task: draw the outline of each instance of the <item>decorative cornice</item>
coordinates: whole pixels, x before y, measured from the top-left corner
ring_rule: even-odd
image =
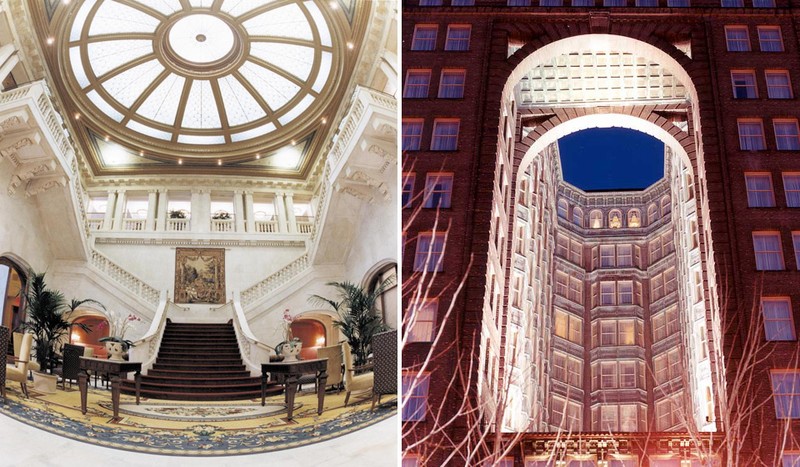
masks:
[[[297,240],[289,240],[273,239],[265,240],[229,239],[199,239],[177,238],[178,239],[155,237],[150,238],[142,237],[101,237],[95,236],[95,244],[104,244],[162,246],[200,246],[223,247],[271,247],[294,248],[305,248],[305,242]]]

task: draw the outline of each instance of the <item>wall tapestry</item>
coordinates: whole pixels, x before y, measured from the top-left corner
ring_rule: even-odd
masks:
[[[225,249],[208,249],[176,248],[175,280],[175,303],[191,303],[224,304],[226,296],[225,291]]]

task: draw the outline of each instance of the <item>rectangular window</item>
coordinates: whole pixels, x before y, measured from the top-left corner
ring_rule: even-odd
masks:
[[[424,208],[450,208],[451,202],[451,195],[453,180],[453,174],[449,173],[436,173],[432,174],[427,174],[424,197],[425,197]]]
[[[567,274],[557,270],[555,277],[555,294],[562,297],[567,298],[568,294],[569,286],[569,277]]]
[[[600,245],[600,264],[601,268],[611,268],[615,266],[615,249],[614,245]]]
[[[416,25],[413,34],[411,48],[412,51],[431,51],[435,49],[437,35],[438,29],[438,25],[424,24],[426,25]]]
[[[656,274],[650,279],[651,291],[651,298],[653,301],[658,300],[665,295],[664,288],[664,279],[662,274]]]
[[[800,232],[794,230],[792,233],[793,246],[795,253],[795,258],[796,268],[800,271]]]
[[[618,324],[618,344],[627,346],[628,345],[637,345],[634,320],[619,320],[617,324]]]
[[[636,366],[636,362],[630,361],[622,361],[619,366],[620,388],[637,388]]]
[[[784,270],[784,264],[780,236],[779,232],[753,232],[753,240],[757,270]]]
[[[750,173],[745,175],[748,204],[749,207],[775,207],[775,202],[772,185],[771,176],[769,173]]]
[[[407,71],[403,94],[403,98],[427,98],[429,89],[431,70],[413,69]]]
[[[419,0],[419,6],[442,6],[442,0]]]
[[[474,0],[451,0],[451,6],[473,6],[474,4]]]
[[[782,456],[782,462],[781,467],[800,467],[800,453],[784,453]]]
[[[559,7],[563,6],[563,0],[540,0],[540,6],[545,7]]]
[[[724,8],[739,8],[744,7],[744,1],[742,0],[721,0],[721,6]]]
[[[573,316],[566,312],[559,310],[554,310],[554,332],[556,336],[569,340],[576,343],[582,343],[582,321],[580,318]]]
[[[780,52],[784,51],[784,48],[782,40],[782,35],[780,26],[757,26],[760,48],[761,52]]]
[[[600,376],[601,380],[601,389],[613,388],[617,388],[617,366],[616,362],[601,362],[601,372]]]
[[[768,93],[768,97],[771,99],[791,99],[793,96],[789,73],[787,70],[770,70],[765,71],[765,75]]]
[[[653,340],[657,342],[667,337],[666,318],[666,313],[662,312],[663,313],[654,314],[652,317]]]
[[[786,297],[765,297],[761,299],[761,307],[763,315],[765,328],[765,336],[767,341],[791,341],[795,340],[795,333],[790,300]]]
[[[731,71],[731,79],[733,87],[733,97],[736,99],[756,99],[758,96],[754,71],[745,71],[739,70],[737,71]]]
[[[408,338],[408,342],[429,342],[433,341],[434,333],[434,329],[438,308],[438,300],[425,300],[415,306],[410,307]]]
[[[773,0],[753,0],[753,7],[756,8],[774,8],[775,6],[775,1]]]
[[[594,0],[572,0],[570,4],[574,7],[593,7],[595,4]]]
[[[443,264],[442,260],[445,247],[446,235],[443,233],[421,233],[418,238],[414,264],[414,271],[443,271]]]
[[[748,29],[747,26],[725,26],[725,30],[727,49],[729,51],[736,52],[751,51]]]
[[[570,243],[570,255],[569,259],[576,265],[582,265],[582,260],[583,246],[580,242],[572,240]]]
[[[433,134],[431,145],[431,150],[444,151],[452,151],[457,149],[460,121],[453,119],[437,119],[434,121]]]
[[[638,7],[658,7],[658,0],[636,0],[635,5]]]
[[[559,381],[566,382],[566,364],[567,358],[565,354],[558,352],[553,352],[551,374],[553,378]]]
[[[616,322],[604,320],[600,322],[600,345],[605,346],[612,346],[616,345],[617,341],[617,335]]]
[[[404,373],[402,376],[402,392],[404,401],[402,409],[402,421],[420,421],[425,419],[427,410],[427,402],[430,374]]]
[[[783,173],[782,175],[786,199],[787,207],[800,207],[800,173]]]
[[[514,6],[519,7],[530,6],[531,4],[531,0],[508,0],[507,2],[507,6]]]
[[[573,386],[580,387],[582,386],[582,376],[583,364],[582,360],[574,358],[569,357],[567,360],[567,372],[566,374],[568,383]]]
[[[410,207],[413,196],[414,187],[415,181],[415,173],[403,173],[402,203],[402,208]]]
[[[793,119],[782,119],[780,120],[773,120],[773,124],[775,133],[777,149],[780,150],[791,150],[795,151],[800,150],[800,130],[798,130],[798,121]]]
[[[582,280],[576,277],[570,277],[569,286],[568,298],[572,301],[579,304],[583,304],[583,284]]]
[[[748,150],[752,151],[757,150],[766,150],[766,144],[764,136],[763,125],[762,120],[748,119],[746,120],[738,120],[738,127],[740,147],[743,150]]]
[[[617,245],[617,267],[629,267],[633,266],[632,245]]]
[[[600,290],[601,296],[600,304],[604,306],[615,305],[615,282],[603,281],[600,286]]]
[[[633,281],[621,281],[617,283],[618,295],[618,305],[630,305],[634,303],[633,298]]]
[[[776,418],[783,419],[796,419],[800,418],[800,371],[792,370],[773,370],[771,373],[771,378],[775,408],[776,412]]]
[[[420,150],[423,125],[423,119],[402,119],[402,151],[416,151]]]
[[[464,94],[465,78],[465,70],[442,70],[438,94],[438,98],[463,98]]]
[[[672,8],[676,8],[681,7],[686,8],[690,7],[690,0],[668,0],[667,2],[667,6]]]
[[[471,25],[454,25],[452,24],[448,26],[445,48],[446,51],[468,51],[470,43]]]
[[[622,7],[626,6],[626,0],[604,0],[603,6],[606,7]]]

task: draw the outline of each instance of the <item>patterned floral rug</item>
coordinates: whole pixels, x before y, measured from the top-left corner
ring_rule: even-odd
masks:
[[[316,414],[316,394],[302,392],[295,400],[294,421],[287,421],[282,396],[268,398],[266,407],[260,406],[260,400],[195,404],[143,398],[138,409],[134,411],[129,407],[136,407],[134,397],[122,395],[120,403],[120,421],[112,424],[111,391],[90,388],[86,415],[81,415],[79,391],[75,388],[60,391],[51,395],[40,394],[29,389],[30,398],[24,398],[18,388],[8,385],[7,390],[8,399],[5,405],[0,404],[0,413],[41,429],[66,437],[102,446],[141,452],[177,455],[228,455],[260,453],[296,447],[326,440],[368,427],[395,414],[397,399],[387,398],[372,411],[370,398],[352,396],[349,407],[344,407],[344,393],[330,392],[326,394],[323,413]]]

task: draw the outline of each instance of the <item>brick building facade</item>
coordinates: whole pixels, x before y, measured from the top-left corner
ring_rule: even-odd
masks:
[[[520,1],[410,0],[403,3],[404,295],[404,456],[408,464],[477,464],[487,460],[508,465],[699,465],[711,456],[728,465],[792,465],[800,459],[800,379],[797,336],[800,266],[800,108],[795,97],[800,90],[800,11],[795,4],[765,0],[708,2],[682,0],[596,1],[542,0]],[[640,192],[585,193],[563,181],[557,157],[558,138],[587,128],[621,126],[647,133],[665,143],[665,179]],[[615,252],[614,261],[602,266],[602,250]],[[604,302],[603,292],[613,285],[613,301]]]

